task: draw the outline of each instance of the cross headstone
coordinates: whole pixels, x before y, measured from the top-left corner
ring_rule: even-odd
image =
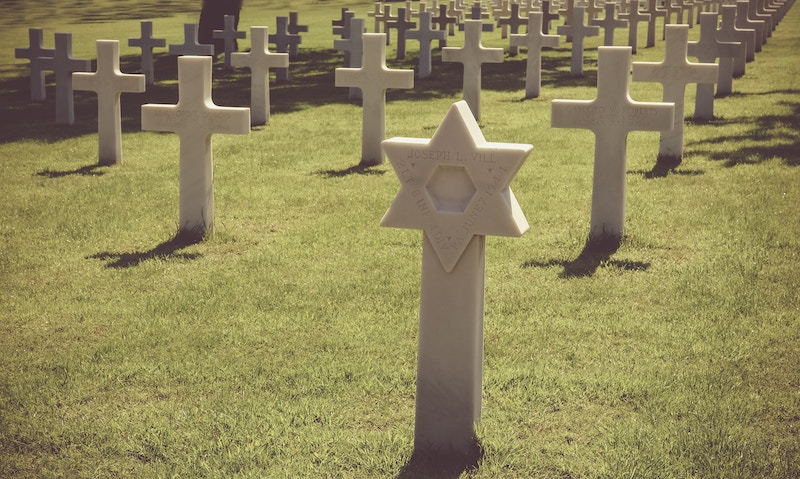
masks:
[[[541,10],[543,14],[542,33],[546,35],[549,34],[550,25],[552,20],[558,20],[560,17],[558,11],[552,13],[550,8],[551,2],[550,0],[543,0]]]
[[[482,22],[482,19],[485,17],[480,5],[472,6],[469,20],[477,20]],[[481,23],[481,30],[484,32],[494,32],[494,25],[490,23]],[[459,30],[464,32],[466,20],[459,25]]]
[[[227,69],[232,69],[231,60],[231,54],[237,50],[237,39],[242,39],[246,38],[246,33],[244,32],[237,31],[235,25],[236,17],[233,15],[224,15],[224,30],[212,30],[212,37],[216,39],[222,39],[224,43],[224,67]]]
[[[482,24],[481,20],[465,20],[465,38],[463,48],[449,47],[442,49],[442,61],[463,63],[463,96],[473,113],[476,120],[480,118],[480,104],[482,71],[482,63],[502,63],[504,52],[502,48],[486,48],[481,44]]]
[[[732,57],[738,53],[741,44],[719,41],[716,34],[717,21],[718,17],[717,13],[703,12],[700,17],[700,35],[698,41],[688,43],[688,55],[695,57],[702,63],[715,63],[717,58]],[[714,90],[714,83],[698,83],[695,98],[695,119],[711,120],[713,116]],[[717,84],[726,80],[718,76]]]
[[[251,69],[251,87],[250,116],[252,125],[263,125],[268,123],[270,115],[270,97],[269,68],[289,68],[289,53],[273,53],[268,50],[268,27],[262,26],[252,26],[251,31],[251,48],[249,52],[236,52],[231,55],[231,66]]]
[[[132,38],[128,40],[128,46],[141,48],[141,72],[145,75],[146,85],[154,85],[154,78],[153,49],[157,47],[162,48],[166,46],[166,39],[162,38],[156,38],[152,37],[152,21],[141,21],[140,30],[141,28],[141,34],[139,38]]]
[[[747,0],[738,0],[736,3],[737,11],[735,27],[742,29],[753,29],[755,32],[755,42],[752,54],[748,46],[747,61],[749,62],[754,60],[756,52],[760,52],[766,36],[765,29],[765,23],[760,20],[752,20],[748,17],[749,1]]]
[[[382,21],[381,21],[383,13],[383,6],[380,2],[376,2],[374,5],[373,11],[367,13],[367,17],[373,17],[374,21],[374,33],[381,33],[381,25]]]
[[[585,11],[587,18],[590,22],[595,19],[600,12],[604,10],[604,5],[599,5],[596,0],[589,0],[584,2]]]
[[[455,4],[457,3],[453,0],[449,0],[447,14],[455,18],[456,18],[456,23],[449,24],[448,36],[455,36],[455,25],[461,25],[463,21],[464,11]]]
[[[755,30],[750,30],[740,29],[736,27],[735,22],[737,14],[737,7],[734,5],[726,5],[721,7],[721,22],[720,27],[717,31],[717,37],[720,41],[727,42],[739,42],[745,47],[733,58],[725,58],[720,60],[720,68],[731,69],[731,78],[743,76],[746,72],[746,63],[749,52],[754,55],[755,49]],[[727,72],[723,75],[727,78]]]
[[[527,34],[512,34],[510,41],[512,45],[527,48],[526,77],[526,98],[536,98],[539,96],[541,87],[541,49],[544,47],[554,47],[559,46],[560,37],[557,35],[545,35],[541,33],[541,26],[543,19],[543,13],[539,12],[530,12],[528,19]]]
[[[414,80],[414,70],[400,70],[387,68],[385,61],[386,46],[384,33],[368,33],[363,35],[363,55],[362,66],[358,68],[336,68],[335,73],[335,85],[339,87],[356,87],[362,90],[362,152],[361,165],[365,166],[383,163],[383,152],[381,148],[381,143],[385,138],[385,93],[388,88],[413,88]]]
[[[299,45],[302,41],[302,36],[288,33],[288,17],[282,16],[276,17],[276,33],[268,35],[268,42],[275,44],[275,50],[279,53],[289,53],[294,45]],[[288,68],[276,68],[276,82],[284,82],[288,81]],[[288,58],[292,60],[291,53]]]
[[[448,7],[445,5],[439,5],[439,15],[433,18],[432,23],[436,24],[440,30],[444,32],[446,28],[453,30],[455,25],[457,22],[457,17],[451,16],[448,12]],[[439,47],[442,48],[446,46],[446,36],[445,39],[439,41]],[[453,33],[449,34],[453,36]]]
[[[453,104],[431,139],[395,138],[384,141],[384,148],[401,184],[399,192],[381,221],[382,226],[423,230],[414,452],[424,456],[462,456],[471,454],[476,446],[474,426],[480,419],[483,364],[483,334],[485,279],[486,235],[520,237],[530,227],[509,185],[532,149],[532,145],[487,142],[464,101]]]
[[[364,25],[364,20],[359,18],[352,18],[350,21],[350,33],[349,38],[334,39],[334,49],[345,52],[345,68],[359,68],[362,66]],[[360,88],[350,87],[348,97],[350,100],[362,98],[362,93]]]
[[[683,19],[683,12],[687,12],[687,20],[686,24],[691,28],[693,28],[694,22],[694,4],[693,0],[679,0],[682,11],[681,16]]]
[[[510,6],[509,0],[500,0],[498,7],[493,9],[493,14],[495,19],[497,19],[497,24],[501,29],[501,39],[505,39],[508,38],[509,28],[509,24],[499,22],[503,18],[509,18],[512,14]]]
[[[411,30],[406,33],[406,39],[416,40],[420,43],[419,56],[418,78],[423,79],[428,78],[431,74],[432,68],[431,45],[434,40],[438,40],[440,43],[446,39],[446,33],[442,30],[432,30],[432,12],[428,11],[424,11],[419,13],[419,29],[415,30]]]
[[[584,7],[573,7],[572,18],[572,23],[568,25],[562,25],[557,28],[557,33],[560,35],[572,36],[571,64],[570,71],[572,76],[579,76],[583,74],[584,38],[591,36],[598,36],[600,28],[597,26],[587,26],[584,22]]]
[[[626,146],[628,133],[632,131],[659,131],[672,128],[674,111],[674,105],[669,103],[641,102],[632,100],[629,93],[631,54],[631,47],[610,47],[600,46],[598,52],[597,97],[592,100],[552,100],[551,125],[557,128],[581,128],[591,130],[595,136],[595,156],[590,237],[597,238],[607,236],[619,238],[624,232],[625,214]]]
[[[672,128],[660,131],[659,158],[680,160],[683,155],[685,88],[690,83],[712,83],[716,81],[719,67],[715,64],[693,63],[688,61],[687,54],[689,30],[688,25],[676,24],[667,26],[665,46],[665,59],[661,62],[654,63],[646,62],[633,62],[633,81],[656,82],[661,83],[663,87],[663,101],[674,103],[675,111]]]
[[[355,12],[351,11],[346,7],[341,8],[341,9],[341,15],[340,19],[336,19],[331,22],[333,27],[332,31],[333,35],[338,35],[341,37],[346,38],[349,33],[348,28],[349,20],[355,17]]]
[[[521,16],[520,11],[520,5],[516,3],[510,5],[510,12],[509,16],[502,16],[498,21],[499,26],[507,27],[512,35],[519,34],[519,28],[523,25],[527,25],[527,19]],[[509,56],[516,56],[518,52],[518,46],[510,45]]]
[[[767,42],[767,38],[772,36],[772,32],[775,26],[775,23],[771,15],[763,13],[759,11],[759,4],[758,0],[749,0],[749,4],[748,15],[751,20],[760,20],[765,22],[765,36],[763,40],[765,44]]]
[[[200,44],[198,40],[198,24],[184,24],[184,44],[170,44],[168,48],[169,54],[180,56],[186,55],[195,56],[214,56],[214,45],[208,44]]]
[[[648,0],[647,7],[644,11],[645,14],[649,15],[648,24],[646,47],[654,47],[656,43],[655,36],[657,22],[658,16],[664,19],[664,24],[667,24],[666,19],[667,13],[666,9],[658,7],[659,0]]]
[[[383,29],[385,33],[385,37],[386,45],[389,45],[391,41],[390,35],[390,31],[388,27],[388,23],[397,20],[398,17],[391,13],[392,9],[391,5],[385,3],[382,15],[376,16],[376,20],[379,19],[384,24]]]
[[[604,46],[612,46],[614,42],[614,33],[616,28],[623,28],[627,26],[629,21],[615,18],[616,15],[617,3],[607,3],[604,5],[605,15],[603,19],[594,19],[590,21],[590,24],[604,29]]]
[[[386,24],[387,36],[390,29],[397,29],[397,38],[396,59],[404,59],[406,51],[406,32],[416,27],[416,22],[408,21],[405,8],[398,8],[398,14],[397,19]]]
[[[29,28],[29,48],[15,48],[15,58],[24,58],[30,60],[30,75],[31,101],[42,102],[46,99],[45,69],[42,68],[40,58],[53,58],[55,54],[55,49],[47,49],[43,47],[43,29],[39,28]]]
[[[42,69],[54,71],[56,85],[55,110],[56,124],[74,125],[73,72],[86,72],[91,71],[92,64],[91,60],[76,59],[72,57],[72,33],[55,33],[55,53],[53,57],[41,58],[39,62]]]
[[[179,223],[180,233],[200,238],[214,232],[213,162],[212,157],[212,133],[233,134],[247,134],[250,130],[250,117],[248,108],[221,107],[214,104],[211,96],[212,84],[212,58],[208,56],[183,56],[178,59],[178,77],[179,99],[176,105],[148,104],[141,106],[141,118],[142,130],[175,132],[180,138],[180,208]]]
[[[145,91],[145,76],[140,74],[124,74],[120,71],[119,62],[119,40],[96,40],[97,56],[97,68],[95,73],[81,72],[74,72],[73,77],[73,89],[80,90],[94,91],[97,95],[98,109],[98,157],[100,165],[122,164],[121,129],[121,114],[120,97],[122,92],[131,92],[140,93]]]
[[[304,33],[309,31],[309,26],[299,24],[299,12],[295,11],[289,11],[289,21],[287,27],[287,32],[292,35],[296,35],[300,38],[300,33]],[[289,45],[289,56],[290,60],[297,59],[299,52],[299,45],[302,40],[295,42],[291,42]]]
[[[622,14],[618,17],[628,20],[629,28],[628,45],[632,47],[632,53],[637,53],[638,39],[638,24],[641,22],[645,22],[649,21],[649,15],[641,13],[639,9],[639,0],[629,0],[629,9],[628,13]]]

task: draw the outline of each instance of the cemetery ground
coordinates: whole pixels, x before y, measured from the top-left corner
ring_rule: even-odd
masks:
[[[27,27],[45,27],[45,46],[53,47],[53,32],[72,32],[76,58],[95,58],[95,39],[119,39],[124,73],[138,72],[138,50],[126,46],[139,32],[138,20],[153,19],[154,35],[179,44],[184,22],[197,22],[200,2],[4,2],[0,9],[0,262],[0,477],[521,478],[542,477],[787,478],[800,476],[800,87],[800,7],[792,8],[729,96],[715,100],[715,120],[687,123],[685,157],[678,167],[657,165],[658,132],[629,134],[626,234],[619,245],[587,247],[594,139],[591,131],[550,128],[550,100],[594,98],[598,36],[587,40],[585,75],[569,76],[569,43],[543,53],[542,97],[524,101],[525,53],[485,67],[480,125],[487,141],[529,143],[535,147],[511,186],[532,227],[522,238],[488,238],[483,411],[477,432],[482,454],[468,460],[432,463],[412,458],[421,232],[378,227],[400,184],[389,164],[359,168],[361,110],[333,80],[343,54],[332,50],[331,20],[339,17],[339,3],[245,1],[239,29],[248,33],[239,50],[249,48],[250,25],[275,25],[275,17],[298,9],[301,23],[310,25],[286,84],[273,84],[271,122],[245,136],[214,135],[216,234],[195,244],[176,237],[178,213],[178,140],[175,135],[140,131],[140,104],[177,102],[176,60],[157,49],[156,84],[142,94],[122,94],[124,165],[97,167],[96,101],[92,93],[76,92],[76,125],[55,125],[52,76],[44,104],[29,102],[28,64],[13,58],[13,48],[27,46]],[[388,91],[386,135],[429,138],[451,104],[461,98],[461,66],[442,63],[436,49],[432,79],[415,81],[415,89]],[[227,71],[216,61],[213,97],[218,106],[248,106],[248,71]],[[631,96],[638,101],[661,101],[659,84],[632,82]],[[405,61],[394,61],[395,43],[387,48],[388,66],[413,69],[418,46],[410,41]],[[660,40],[654,48],[640,48],[632,61],[661,61],[664,51]],[[487,33],[483,45],[508,48],[498,33]],[[693,113],[694,85],[687,88],[687,117]],[[364,18],[371,1],[350,4]]]

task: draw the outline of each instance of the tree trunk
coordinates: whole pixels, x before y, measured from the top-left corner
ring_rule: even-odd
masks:
[[[242,7],[243,0],[203,0],[202,8],[199,21],[198,38],[199,43],[204,44],[213,44],[215,48],[215,54],[219,54],[224,52],[224,39],[213,39],[213,30],[224,30],[224,19],[225,15],[231,15],[235,16],[234,26],[238,29],[239,17],[240,11]],[[238,51],[238,44],[236,48]]]

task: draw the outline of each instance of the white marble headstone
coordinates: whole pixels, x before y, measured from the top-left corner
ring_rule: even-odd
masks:
[[[94,91],[97,95],[98,109],[98,154],[99,164],[104,165],[118,164],[122,162],[121,129],[121,112],[120,97],[123,92],[141,93],[145,91],[145,76],[141,74],[123,74],[119,67],[119,40],[96,40],[97,56],[97,69],[95,73],[79,72],[73,73],[73,89],[78,90]]]
[[[252,125],[263,125],[269,123],[270,111],[270,101],[269,68],[289,68],[289,53],[273,53],[268,50],[268,27],[262,26],[252,26],[251,31],[251,49],[248,53],[240,52],[234,52],[231,56],[231,63],[233,67],[240,67],[249,68],[251,72],[251,92],[250,113]]]
[[[30,79],[31,101],[42,102],[46,99],[45,70],[42,66],[40,60],[43,58],[51,58],[55,56],[55,49],[48,49],[43,47],[43,29],[39,28],[29,28],[29,46],[26,48],[15,48],[15,58],[24,58],[30,60]]]
[[[474,425],[480,419],[482,385],[485,249],[486,235],[521,236],[529,227],[509,185],[532,149],[532,145],[486,142],[466,102],[460,101],[452,106],[431,139],[395,138],[384,141],[384,148],[401,184],[400,191],[381,221],[382,226],[423,230],[423,239],[415,429],[415,455],[464,455],[470,453],[475,445]]]
[[[166,39],[162,38],[154,38],[152,35],[152,21],[140,21],[141,34],[139,38],[132,38],[128,40],[128,46],[141,48],[141,68],[142,72],[145,76],[146,84],[150,85],[154,84],[154,64],[153,49],[157,47],[162,48],[166,46]]]
[[[640,102],[632,100],[629,94],[631,55],[631,47],[598,47],[598,87],[596,99],[590,100],[552,100],[551,126],[558,128],[579,128],[592,130],[595,137],[595,155],[590,236],[597,238],[606,236],[621,237],[624,232],[626,184],[626,156],[627,136],[630,131],[659,131],[672,129],[674,114],[674,105],[670,103]]]
[[[50,58],[40,58],[39,63],[43,69],[54,71],[56,83],[55,112],[56,124],[74,125],[74,102],[72,73],[77,72],[86,72],[91,71],[91,60],[76,59],[72,57],[72,35],[68,33],[55,33],[55,55]]]
[[[175,132],[180,138],[180,215],[179,224],[180,232],[200,238],[214,232],[214,213],[212,135],[216,133],[231,134],[247,134],[250,130],[250,116],[248,108],[221,107],[214,104],[211,97],[212,83],[212,58],[208,56],[181,56],[178,60],[178,77],[179,99],[177,105],[147,104],[141,107],[142,130]]]
[[[483,63],[503,63],[503,48],[486,48],[481,44],[482,24],[481,20],[465,20],[465,38],[463,48],[447,47],[442,49],[442,62],[458,62],[463,64],[463,96],[473,113],[476,120],[480,119],[480,104],[482,75],[481,71]]]
[[[536,98],[539,96],[541,87],[541,49],[544,47],[555,47],[559,45],[560,37],[557,35],[546,35],[542,33],[542,28],[543,14],[540,12],[531,12],[528,18],[528,26],[526,34],[512,34],[510,39],[511,45],[519,47],[525,47],[527,51],[526,74],[526,98]]]
[[[363,37],[363,53],[362,66],[355,68],[336,68],[335,73],[335,85],[339,87],[356,87],[362,90],[362,152],[361,165],[372,165],[381,164],[384,158],[381,143],[385,138],[385,93],[388,88],[413,88],[414,82],[414,70],[406,70],[390,69],[386,66],[385,57],[386,52],[385,33],[365,33]]]

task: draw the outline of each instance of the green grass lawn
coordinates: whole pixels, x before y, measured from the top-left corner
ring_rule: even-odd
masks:
[[[178,218],[178,140],[176,135],[140,131],[140,104],[176,102],[176,61],[157,49],[156,84],[143,94],[123,94],[123,166],[97,167],[96,102],[92,94],[76,91],[76,125],[55,126],[52,76],[45,104],[30,104],[26,62],[13,59],[13,48],[27,46],[27,27],[41,25],[49,48],[55,31],[72,32],[75,57],[95,58],[95,38],[121,39],[122,71],[137,72],[138,54],[126,41],[139,35],[138,19],[153,18],[155,35],[181,43],[183,22],[197,21],[200,1],[81,1],[67,2],[17,1],[0,5],[0,311],[0,478],[457,478],[800,478],[800,139],[800,8],[792,9],[728,96],[716,99],[714,121],[687,122],[685,160],[673,171],[657,166],[658,133],[634,132],[628,138],[627,233],[616,250],[587,250],[594,141],[591,131],[550,128],[550,100],[594,98],[598,37],[587,41],[586,76],[569,77],[569,44],[544,52],[542,98],[524,101],[524,54],[484,68],[481,128],[488,141],[530,143],[535,148],[511,186],[532,228],[521,238],[489,238],[487,252],[484,403],[477,434],[483,451],[475,464],[430,464],[412,460],[421,232],[378,227],[400,184],[389,165],[359,169],[361,108],[333,83],[343,55],[332,50],[331,20],[339,17],[340,3],[245,1],[240,28],[275,24],[274,17],[298,8],[301,22],[311,25],[287,84],[273,85],[271,122],[245,136],[214,136],[216,235],[196,245],[174,240]],[[461,98],[461,66],[442,63],[436,50],[433,78],[388,93],[387,136],[429,138],[451,104]],[[219,105],[244,106],[250,101],[247,71],[225,72],[217,61],[213,97]],[[656,83],[632,83],[632,98],[658,102],[662,91]],[[414,68],[417,44],[410,42],[408,59],[396,62],[392,45],[387,63],[394,68]],[[633,61],[661,61],[662,41],[654,48],[641,48]],[[496,32],[485,36],[486,46],[507,46]],[[694,112],[694,86],[687,88],[687,116]],[[351,4],[363,18],[372,3]]]

